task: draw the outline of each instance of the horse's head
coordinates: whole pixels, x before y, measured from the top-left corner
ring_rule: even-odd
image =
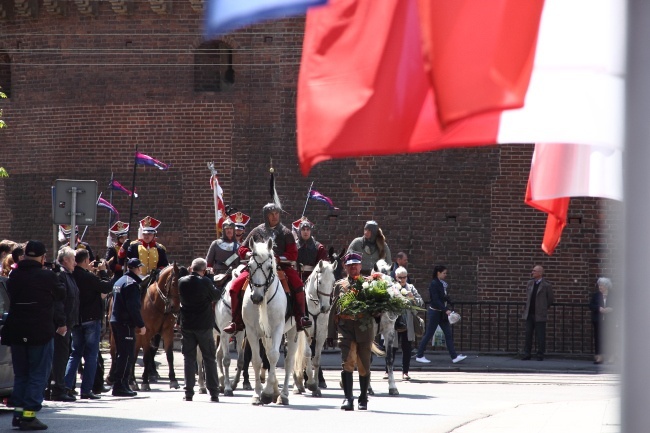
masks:
[[[325,313],[330,310],[332,302],[333,290],[334,284],[336,280],[335,275],[335,271],[338,266],[337,262],[331,263],[321,260],[310,275],[306,283],[306,291],[309,301],[318,306],[321,313]]]
[[[385,275],[390,275],[390,271],[391,265],[387,263],[384,259],[381,259],[376,262],[374,266],[374,270],[381,273]]]
[[[170,312],[176,315],[180,310],[180,298],[178,284],[181,275],[181,271],[175,262],[171,265],[164,268],[161,272],[157,282],[159,292],[165,303],[165,312]]]
[[[335,281],[343,278],[344,267],[342,261],[346,251],[344,248],[340,253],[335,253],[334,247],[330,247],[328,253],[329,258],[331,263],[336,263],[337,265],[334,271]]]
[[[249,287],[251,291],[251,299],[254,304],[259,305],[262,301],[269,288],[277,279],[276,265],[273,250],[273,242],[270,238],[267,243],[255,243],[251,240],[249,245],[252,252],[249,263]]]

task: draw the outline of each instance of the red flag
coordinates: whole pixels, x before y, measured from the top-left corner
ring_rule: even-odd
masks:
[[[515,0],[486,0],[482,2],[435,0],[422,1],[420,12],[415,1],[384,0],[380,2],[360,0],[331,0],[328,5],[308,12],[298,88],[297,116],[298,124],[298,154],[304,175],[316,163],[333,158],[418,152],[454,147],[507,143],[555,142],[610,150],[614,154],[622,152],[623,99],[625,8],[613,0],[545,1],[540,25],[541,1],[526,2],[525,6]],[[579,160],[568,172],[577,177],[591,161]],[[565,192],[553,197],[568,197],[574,194]],[[588,195],[603,196],[595,188]],[[532,199],[538,200],[532,183]]]
[[[213,195],[215,212],[215,221],[217,236],[220,236],[221,228],[223,222],[227,217],[223,200],[223,191],[219,184],[217,175],[217,171],[214,167],[214,164],[210,162],[208,166],[211,172],[210,182],[210,186],[213,191]]]

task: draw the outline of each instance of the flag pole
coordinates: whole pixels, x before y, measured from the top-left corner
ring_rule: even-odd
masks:
[[[132,181],[131,198],[130,204],[129,221],[129,233],[130,231],[132,226],[132,222],[133,210],[135,185],[136,181],[137,166],[136,157],[138,150],[138,146],[137,142],[135,146],[134,161],[133,159],[134,164]]]
[[[623,254],[614,265],[621,265],[620,296],[624,310],[617,304],[616,314],[622,323],[621,327],[606,335],[610,346],[622,341],[623,351],[618,351],[616,346],[608,348],[612,354],[623,353],[620,367],[622,383],[620,409],[621,431],[628,433],[646,431],[650,422],[650,412],[646,408],[650,400],[650,379],[647,368],[647,360],[650,355],[650,347],[647,343],[647,330],[650,325],[650,316],[646,313],[650,298],[645,267],[650,259],[650,232],[647,225],[647,216],[650,211],[650,203],[647,199],[647,186],[650,181],[650,173],[647,169],[647,162],[650,158],[649,135],[647,125],[647,114],[650,109],[650,56],[646,42],[650,37],[650,2],[639,0],[628,1],[627,28],[627,63],[625,125],[626,131],[623,172],[624,176],[624,221],[618,225],[623,232]]]
[[[301,218],[304,217],[309,200],[311,191],[312,190],[314,181],[312,181],[309,190],[307,194],[306,202],[304,206]]]
[[[85,236],[86,232],[87,232],[88,226],[86,225],[83,232],[81,237],[80,238],[80,242],[82,241]],[[101,191],[96,202],[96,207],[102,195]],[[72,232],[75,231],[75,236],[76,234],[76,232],[74,228],[75,227],[71,228],[71,238],[72,236]]]
[[[111,177],[109,187],[109,201],[112,205],[113,201],[113,191],[112,184],[114,180],[114,172],[111,172]],[[111,212],[109,217],[108,228],[109,232],[113,222],[113,213]]]

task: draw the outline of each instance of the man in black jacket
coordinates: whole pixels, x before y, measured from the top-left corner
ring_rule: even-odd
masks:
[[[106,265],[103,261],[94,266],[90,259],[88,251],[82,249],[76,251],[75,260],[76,264],[73,275],[79,289],[80,306],[79,306],[80,324],[72,329],[72,352],[68,361],[65,378],[66,387],[72,390],[75,386],[77,371],[82,355],[84,359],[84,369],[80,393],[81,399],[96,399],[100,398],[93,391],[93,387],[99,352],[99,345],[101,333],[101,322],[104,316],[104,307],[103,300],[112,289],[112,285],[106,269]]]
[[[211,395],[211,401],[218,402],[218,376],[215,359],[216,350],[213,329],[215,322],[212,303],[218,301],[220,294],[214,286],[211,280],[206,276],[207,262],[201,258],[195,258],[191,265],[191,274],[180,279],[178,285],[181,303],[180,317],[181,315],[182,351],[184,358],[185,390],[185,401],[192,401],[194,392],[196,366],[197,346],[200,348],[205,365],[207,388]]]
[[[46,249],[42,242],[31,240],[25,247],[25,258],[19,262],[17,268],[13,270],[7,283],[10,300],[9,314],[2,333],[2,344],[12,346],[12,360],[14,371],[14,382],[12,400],[15,407],[12,426],[25,430],[44,430],[48,427],[36,418],[36,412],[42,408],[43,392],[46,387],[52,365],[53,341],[55,331],[61,335],[67,332],[64,321],[55,323],[54,303],[65,298],[65,289],[53,271],[43,269]]]
[[[138,393],[130,390],[128,382],[130,373],[135,360],[135,343],[136,333],[143,335],[147,332],[141,313],[140,285],[142,281],[141,276],[143,263],[137,258],[130,258],[127,262],[128,272],[115,282],[113,289],[113,307],[110,322],[117,350],[114,372],[113,396],[134,397]]]
[[[68,247],[64,247],[58,251],[57,262],[61,265],[61,269],[58,274],[59,281],[63,284],[66,289],[66,295],[64,301],[55,303],[55,305],[64,318],[67,329],[66,333],[62,335],[56,334],[54,338],[54,350],[52,368],[50,379],[50,390],[51,400],[69,402],[76,401],[75,397],[67,392],[64,378],[70,352],[71,331],[79,324],[79,290],[72,274],[75,267],[75,251]]]

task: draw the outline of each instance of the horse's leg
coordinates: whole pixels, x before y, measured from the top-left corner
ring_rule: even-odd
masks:
[[[171,389],[179,389],[180,387],[175,375],[174,364],[174,358],[173,341],[174,335],[173,328],[175,320],[172,315],[172,321],[167,321],[163,330],[163,334],[164,347],[168,364],[169,374],[169,378],[170,382],[169,385]]]
[[[149,339],[147,339],[143,348],[143,373],[141,377],[142,381],[142,385],[141,387],[142,391],[151,391],[149,380],[150,367],[153,362],[152,352],[149,348]],[[135,381],[135,370],[134,372],[134,383]]]
[[[295,325],[287,331],[286,335],[287,351],[285,359],[285,375],[282,389],[276,401],[278,404],[289,405],[289,382],[292,375],[296,353],[297,337]],[[276,389],[277,387],[277,375],[276,377]]]
[[[197,369],[198,380],[199,394],[207,394],[207,389],[205,383],[205,371],[203,361],[203,357],[201,351],[199,347],[197,347],[197,353],[196,357]],[[186,380],[187,383],[187,377]]]
[[[156,383],[160,376],[157,369],[155,362],[155,356],[157,355],[160,344],[161,338],[161,334],[156,334],[153,338],[150,345],[149,350],[151,353],[150,359],[152,363],[148,366],[149,382]]]
[[[279,349],[281,342],[283,327],[279,327],[278,329],[273,329],[272,334],[270,338],[266,337],[263,339],[266,352],[269,363],[269,369],[267,374],[266,383],[261,395],[262,403],[264,404],[268,404],[274,401],[280,394],[277,384],[276,369],[280,354]]]
[[[302,333],[298,335],[298,339],[296,347],[295,362],[293,373],[294,385],[293,394],[301,394],[305,392],[304,380],[303,376],[307,374],[306,371],[308,367],[308,359],[306,347],[308,346],[308,339],[306,333]]]
[[[216,360],[219,377],[219,392],[223,394],[225,385],[224,384],[224,376],[223,359],[224,357],[222,343],[223,339],[219,339],[217,347]]]
[[[220,345],[223,351],[223,383],[224,385],[223,392],[225,396],[233,396],[233,387],[230,378],[229,370],[230,368],[231,359],[229,347],[230,334],[223,332],[222,333],[221,341]]]
[[[248,370],[251,362],[252,355],[252,351],[249,339],[248,337],[245,337],[245,344],[243,350],[243,357],[242,355],[243,360],[241,366],[242,373],[243,377],[243,386],[242,384],[244,390],[251,390],[253,389],[250,383],[249,378],[249,374]],[[239,366],[239,360],[238,363]]]
[[[234,379],[232,385],[233,389],[236,389],[238,383],[240,379],[244,362],[243,351],[243,346],[244,332],[239,332],[236,334],[235,341],[238,358],[237,359],[237,367]]]
[[[254,393],[252,401],[252,404],[257,405],[264,404],[261,398],[262,392],[262,386],[260,377],[260,373],[262,361],[260,356],[259,343],[259,338],[256,332],[252,331],[247,331],[249,340],[251,350],[251,362],[253,369],[255,380],[255,384]]]
[[[318,388],[314,375],[314,370],[313,357],[315,346],[315,341],[312,336],[312,338],[306,338],[305,357],[306,368],[305,370],[307,378],[306,382],[305,387],[312,392],[312,395],[317,396],[322,396]]]
[[[394,340],[396,336],[396,332],[393,324],[390,329],[384,332],[384,338],[386,350],[386,358],[385,358],[388,376],[389,395],[394,396],[399,395],[399,392],[396,386],[394,378],[394,357],[395,353],[393,349],[394,345],[395,345]]]

